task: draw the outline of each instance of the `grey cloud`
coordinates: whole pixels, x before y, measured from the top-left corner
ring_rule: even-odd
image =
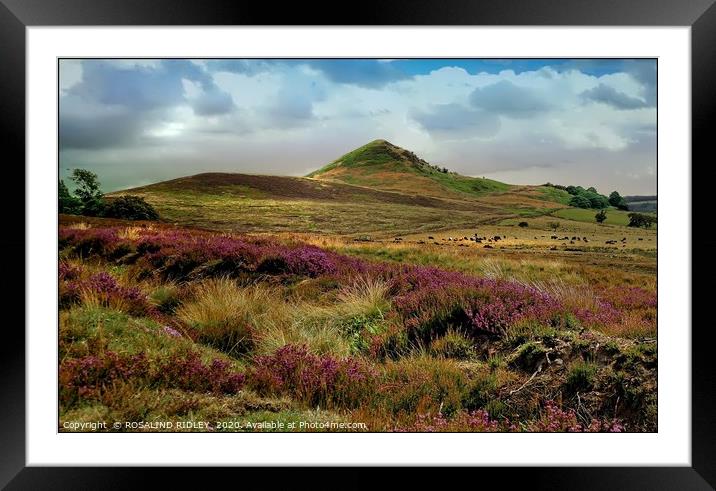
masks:
[[[209,116],[225,114],[232,112],[235,108],[234,102],[230,94],[222,91],[215,90],[213,91],[204,93],[194,100],[192,102],[192,108],[195,114],[202,116]]]
[[[164,119],[174,107],[189,103],[196,114],[202,116],[225,114],[235,109],[231,96],[217,87],[212,77],[196,64],[187,60],[162,60],[158,67],[120,65],[110,60],[82,60],[82,80],[71,87],[60,99],[60,148],[107,148],[140,143],[142,133],[153,124]],[[192,101],[186,100],[182,79],[193,81],[201,87],[202,93]]]
[[[554,105],[535,90],[515,85],[509,81],[504,80],[488,86],[475,89],[470,95],[469,100],[473,106],[505,116],[516,118],[528,118],[551,109]]]
[[[109,148],[114,146],[126,144],[136,140],[142,132],[143,125],[137,123],[136,119],[131,114],[116,114],[104,115],[93,118],[85,118],[74,115],[60,113],[59,128],[59,142],[61,151],[68,148],[91,149]]]
[[[579,96],[585,100],[606,104],[618,109],[622,110],[639,109],[647,106],[646,102],[640,99],[632,97],[604,84],[601,84],[591,89],[584,91]]]
[[[650,107],[656,107],[657,91],[657,67],[656,60],[649,59],[643,60],[627,60],[625,63],[625,70],[640,83],[642,84],[646,104]]]
[[[499,118],[494,114],[481,110],[470,108],[457,104],[441,104],[431,106],[429,111],[413,110],[409,116],[432,135],[442,138],[453,138],[492,137],[498,133],[501,126]]]

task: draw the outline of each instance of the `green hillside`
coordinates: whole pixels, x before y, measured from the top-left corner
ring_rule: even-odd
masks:
[[[504,183],[488,179],[463,176],[427,162],[412,152],[392,144],[385,140],[375,140],[344,155],[325,166],[311,173],[307,177],[318,179],[345,182],[351,184],[412,194],[459,198],[479,197],[492,192],[508,191],[512,186]]]

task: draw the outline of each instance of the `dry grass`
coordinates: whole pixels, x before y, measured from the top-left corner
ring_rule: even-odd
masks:
[[[267,326],[272,325],[281,314],[277,308],[276,294],[270,288],[260,285],[242,287],[229,278],[216,278],[203,281],[195,287],[193,300],[187,302],[177,310],[177,318],[197,332],[200,340],[223,350],[230,354],[240,353],[252,345],[255,337]]]
[[[82,230],[86,230],[92,227],[88,223],[84,222],[74,222],[76,223],[71,223],[67,225],[64,226],[69,229]]]
[[[142,236],[142,232],[153,231],[154,227],[150,225],[143,227],[126,227],[118,232],[118,237],[121,239],[136,241]]]

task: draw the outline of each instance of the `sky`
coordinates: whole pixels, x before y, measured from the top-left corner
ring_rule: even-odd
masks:
[[[514,184],[541,184],[547,182],[595,187],[605,195],[616,189],[623,195],[656,194],[656,61],[640,59],[191,59],[62,59],[59,71],[59,124],[60,178],[66,178],[74,167],[95,171],[106,192],[209,171],[301,176],[374,139],[384,139],[412,151],[428,161],[464,175],[491,178]]]

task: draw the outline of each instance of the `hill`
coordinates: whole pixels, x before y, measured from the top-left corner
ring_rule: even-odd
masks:
[[[517,186],[486,179],[463,176],[431,164],[409,151],[382,140],[375,140],[345,155],[305,177],[294,177],[229,173],[203,173],[112,193],[109,197],[130,194],[143,197],[156,208],[164,220],[181,225],[220,230],[247,232],[300,232],[347,235],[369,234],[378,235],[405,234],[473,227],[480,224],[494,224],[510,218],[548,215],[567,206],[569,195],[563,191],[543,186]]]
[[[429,196],[451,197],[464,199],[483,196],[488,193],[509,190],[512,186],[504,183],[488,179],[463,176],[427,162],[410,151],[397,146],[385,140],[375,140],[346,154],[307,176],[316,179],[342,182],[379,189]]]
[[[624,198],[628,205],[629,210],[639,212],[650,212],[657,213],[657,195],[650,195],[648,196],[625,196]]]

